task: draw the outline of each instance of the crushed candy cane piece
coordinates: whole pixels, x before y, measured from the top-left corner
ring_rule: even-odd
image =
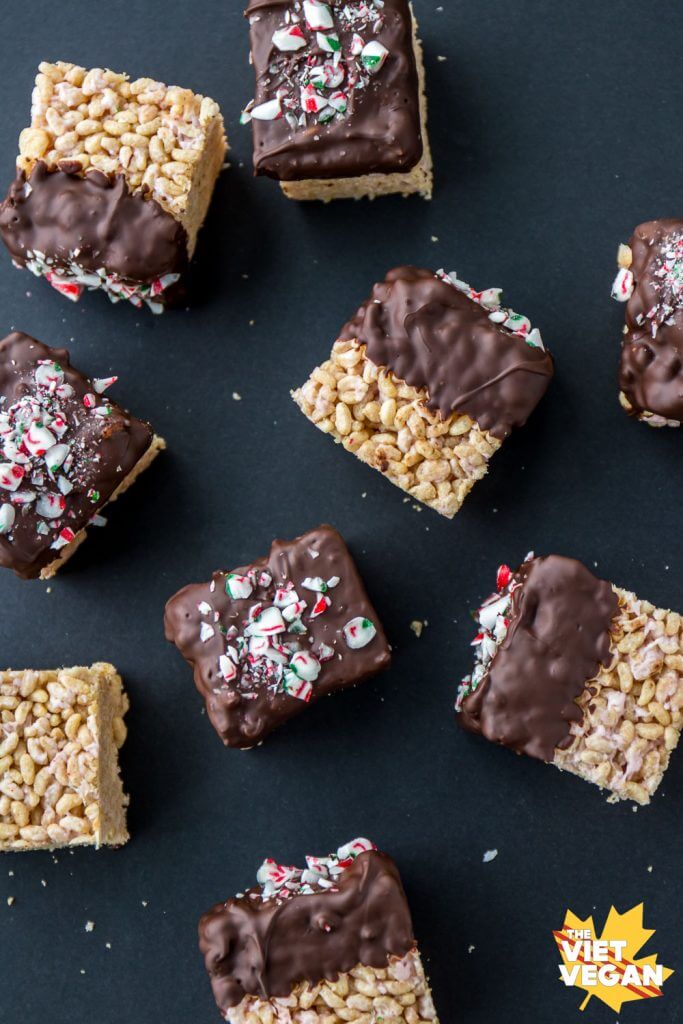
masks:
[[[228,683],[237,677],[238,670],[236,665],[232,659],[224,654],[219,657],[219,668],[223,679]]]
[[[13,463],[0,464],[0,488],[11,491],[15,491],[20,485],[25,474],[24,470],[20,465]]]
[[[283,52],[290,52],[298,50],[307,45],[307,38],[299,25],[294,24],[277,30],[273,33],[272,40],[277,49]]]
[[[275,120],[282,116],[282,108],[280,98],[276,98],[253,107],[250,113],[251,118],[264,121]]]
[[[366,646],[373,640],[376,635],[376,629],[371,620],[361,617],[356,617],[349,621],[343,628],[343,634],[348,647],[354,650],[360,649]]]
[[[321,673],[321,665],[317,658],[310,652],[305,650],[302,650],[295,653],[292,657],[290,663],[290,667],[296,674],[300,678],[313,683]]]
[[[627,302],[633,294],[635,284],[634,273],[629,269],[621,268],[616,275],[611,292],[612,298],[620,302]]]
[[[96,394],[101,394],[118,381],[118,376],[112,376],[107,378],[96,378],[92,380],[93,389]]]
[[[309,28],[314,31],[330,29],[334,27],[334,22],[331,11],[328,5],[320,0],[304,0],[303,5],[304,17]]]
[[[306,589],[320,593],[324,593],[327,589],[327,585],[321,577],[307,577],[302,581],[301,586]]]
[[[225,587],[227,595],[234,600],[247,599],[251,596],[254,588],[246,576],[233,573],[229,573],[226,577]]]
[[[208,623],[202,622],[200,630],[200,641],[204,643],[212,639],[215,635],[215,630],[213,626]]]
[[[390,52],[378,40],[372,40],[365,45],[362,50],[360,56],[361,61],[366,69],[371,73],[377,73],[383,66]]]
[[[5,503],[0,506],[0,534],[6,534],[10,532],[14,523],[16,515],[15,509],[12,504]]]

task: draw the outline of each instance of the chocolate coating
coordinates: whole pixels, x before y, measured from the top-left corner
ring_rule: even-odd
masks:
[[[248,749],[259,743],[275,728],[307,707],[307,703],[284,692],[274,692],[266,685],[257,686],[248,697],[241,692],[239,675],[234,684],[225,684],[218,671],[218,659],[226,650],[226,638],[219,630],[208,642],[200,639],[202,616],[197,606],[205,601],[217,612],[221,626],[239,625],[246,619],[249,609],[262,601],[271,603],[275,587],[291,579],[297,588],[305,577],[340,578],[339,584],[330,592],[332,603],[325,613],[312,620],[307,613],[303,616],[308,631],[303,637],[287,632],[280,636],[285,641],[300,640],[304,648],[323,642],[335,650],[334,658],[322,664],[322,671],[313,685],[313,700],[356,684],[387,667],[390,662],[390,649],[382,627],[343,539],[331,526],[322,526],[292,541],[274,540],[269,556],[233,572],[244,574],[250,569],[270,571],[274,583],[267,587],[256,587],[248,599],[233,599],[225,592],[226,571],[215,572],[211,583],[188,585],[168,601],[165,612],[165,635],[193,667],[195,684],[205,700],[210,721],[226,745]],[[343,625],[356,616],[371,619],[378,632],[369,645],[352,651],[342,636]],[[310,597],[304,590],[298,593]]]
[[[55,267],[65,266],[70,255],[77,251],[77,262],[88,273],[105,267],[107,272],[132,284],[150,284],[166,273],[182,273],[188,262],[186,231],[156,200],[144,198],[141,193],[130,194],[123,175],[108,176],[98,171],[90,171],[84,176],[59,170],[51,170],[41,161],[36,164],[27,180],[23,171],[19,171],[0,209],[0,232],[14,262],[25,267],[29,252],[39,252],[53,260]]]
[[[74,457],[74,470],[68,475],[74,487],[65,497],[66,507],[59,521],[60,528],[67,526],[75,533],[85,527],[147,450],[153,438],[153,431],[149,424],[131,416],[115,403],[107,399],[111,412],[105,418],[89,414],[83,403],[83,396],[92,392],[92,381],[71,367],[68,350],[49,348],[26,334],[14,332],[0,342],[0,410],[5,411],[22,396],[34,393],[33,374],[39,360],[56,361],[64,372],[64,379],[73,389],[73,395],[59,402],[69,429],[61,440],[68,444]],[[59,528],[51,528],[44,534],[37,532],[37,526],[50,522],[36,513],[36,500],[29,504],[16,507],[16,517],[11,533],[0,536],[0,565],[14,570],[22,578],[36,577],[59,553],[50,546],[59,533]],[[0,487],[0,503],[13,503],[13,494]],[[26,488],[32,488],[31,480],[26,480]],[[93,499],[93,491],[98,492],[97,500]],[[49,489],[57,493],[56,485]]]
[[[668,419],[683,421],[683,305],[666,292],[660,269],[663,246],[673,237],[683,238],[683,220],[667,219],[641,224],[635,231],[630,243],[633,254],[631,270],[634,275],[634,291],[626,307],[626,330],[623,341],[619,378],[620,389],[629,400],[634,416],[648,410]]]
[[[390,51],[386,62],[365,88],[348,90],[348,114],[342,119],[323,125],[309,118],[304,126],[291,128],[285,118],[253,121],[254,173],[284,181],[351,177],[373,173],[405,172],[416,166],[424,154],[420,122],[418,78],[413,46],[413,24],[408,0],[386,0],[382,12],[384,24],[377,34],[365,34],[366,41],[377,40]],[[286,12],[295,8],[292,0],[250,0],[245,13],[250,20],[250,45],[256,80],[255,102],[259,104],[273,98],[301,56],[297,53],[281,52],[272,43],[273,33],[283,26]],[[345,4],[340,0],[328,0],[343,53],[346,61],[353,33],[339,15]],[[330,56],[317,45],[315,37],[304,25],[304,31],[314,42],[303,54],[311,53],[321,62]]]
[[[610,663],[610,627],[618,611],[618,597],[609,583],[598,579],[581,563],[573,559],[552,555],[524,563],[513,577],[523,585],[513,591],[508,632],[477,689],[464,699],[459,721],[463,727],[527,755],[551,762],[556,749],[563,749],[571,744],[570,723],[581,721],[583,713],[575,702],[602,665]]]
[[[258,889],[249,890],[244,896],[216,905],[201,918],[199,925],[200,946],[218,1007],[224,1012],[236,1005],[248,994],[262,998],[287,996],[298,982],[333,981],[359,964],[383,969],[391,955],[402,957],[415,947],[411,917],[396,865],[388,855],[380,852],[365,852],[339,876],[338,890],[296,896],[283,902],[250,897],[250,893],[259,893]]]
[[[365,343],[367,357],[377,365],[388,367],[395,375],[414,387],[427,389],[429,408],[446,418],[453,413],[465,413],[499,439],[504,439],[514,427],[523,425],[544,394],[553,375],[553,362],[549,354],[529,344],[506,328],[490,320],[486,309],[450,284],[436,277],[432,271],[406,266],[389,271],[384,281],[375,285],[371,296],[343,328],[339,337]]]

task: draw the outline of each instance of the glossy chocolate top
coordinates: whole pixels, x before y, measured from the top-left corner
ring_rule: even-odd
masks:
[[[196,686],[204,698],[210,720],[226,745],[247,748],[258,744],[276,727],[303,710],[307,702],[357,683],[390,665],[390,646],[342,537],[331,526],[322,526],[292,541],[274,540],[269,556],[231,573],[216,572],[210,583],[187,586],[167,602],[165,616],[166,636],[193,667]],[[345,628],[355,620],[354,636],[347,640]]]
[[[683,220],[668,219],[643,223],[636,229],[630,243],[633,255],[631,270],[634,280],[634,291],[626,306],[626,331],[624,336],[619,379],[620,387],[633,407],[634,415],[649,411],[671,420],[683,421]]]
[[[597,578],[581,563],[573,559],[553,555],[531,559],[515,573],[507,634],[491,661],[488,671],[474,691],[463,700],[459,721],[464,727],[516,751],[550,762],[557,748],[563,749],[571,744],[570,725],[582,719],[582,711],[575,702],[601,667],[611,662],[610,629],[618,610],[618,598],[610,584]]]
[[[49,348],[23,333],[12,333],[0,343],[0,558],[0,564],[27,578],[34,577],[58,556],[59,550],[90,521],[147,450],[154,436],[149,424],[134,418],[101,393],[113,380],[90,380],[71,367],[68,351]]]
[[[44,162],[38,162],[27,180],[23,171],[19,171],[0,210],[0,233],[14,261],[24,267],[37,252],[53,261],[56,268],[73,261],[86,273],[105,269],[108,273],[131,283],[150,284],[166,274],[183,272],[187,264],[187,237],[183,226],[155,200],[146,198],[139,192],[131,194],[122,174],[112,177],[95,170],[84,175],[58,170],[48,171]]]
[[[246,13],[250,23],[251,52],[256,78],[255,106],[252,111],[255,172],[281,180],[325,179],[411,170],[420,160],[423,152],[418,95],[418,78],[413,48],[413,26],[408,0],[386,0],[382,7],[357,0],[330,0],[325,4],[285,0],[250,0]]]
[[[395,375],[414,387],[428,390],[428,407],[446,418],[455,412],[468,414],[482,428],[503,440],[514,427],[524,424],[546,390],[554,372],[551,355],[490,318],[494,311],[473,300],[463,291],[431,271],[412,267],[398,267],[387,274],[385,280],[375,285],[371,296],[341,331],[340,338],[356,339],[366,345],[366,354],[375,364],[388,367]]]
[[[216,906],[203,916],[199,925],[200,945],[218,1006],[224,1012],[248,995],[264,998],[288,996],[293,986],[305,980],[313,984],[324,979],[332,981],[358,964],[384,969],[390,956],[402,957],[415,946],[409,910],[396,865],[388,855],[378,852],[367,852],[362,854],[340,875],[336,889],[291,897],[287,900],[263,900],[258,887]]]

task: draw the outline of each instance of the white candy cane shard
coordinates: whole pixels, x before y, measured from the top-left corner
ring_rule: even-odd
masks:
[[[59,365],[50,361],[42,361],[35,370],[34,378],[38,386],[53,389],[62,384],[64,377],[64,373]]]
[[[343,635],[348,647],[353,650],[360,649],[366,646],[373,640],[376,635],[376,629],[371,620],[361,617],[355,617],[346,624],[343,628]]]
[[[260,636],[265,637],[272,636],[285,631],[286,627],[281,612],[276,608],[272,606],[264,609],[246,629],[245,634],[249,636]]]
[[[334,27],[334,21],[329,7],[320,0],[304,0],[303,8],[306,21],[311,30],[316,31],[330,29]]]
[[[618,301],[625,302],[631,298],[634,290],[634,276],[631,270],[622,267],[617,274],[612,287],[612,298]]]
[[[317,113],[324,109],[328,104],[327,98],[321,95],[311,83],[302,89],[300,96],[301,105],[306,113]]]
[[[287,670],[284,675],[283,684],[284,691],[289,695],[305,702],[309,702],[312,696],[313,690],[312,682],[299,678],[294,671]]]
[[[253,107],[250,113],[252,118],[259,120],[275,120],[282,116],[282,110],[281,103],[279,98],[275,98]]]
[[[20,466],[14,463],[5,463],[0,465],[0,488],[11,491],[15,491],[20,485],[24,476],[24,469]]]
[[[229,573],[226,578],[225,588],[227,593],[233,600],[246,599],[250,597],[253,591],[252,585],[246,576],[233,573]]]
[[[46,451],[44,458],[48,470],[53,474],[63,464],[69,452],[69,447],[65,444],[55,444]]]
[[[362,50],[360,55],[360,59],[366,70],[373,74],[379,71],[384,64],[388,56],[389,50],[376,40],[373,40],[365,45]]]
[[[48,519],[55,519],[60,517],[64,510],[66,505],[64,497],[60,494],[45,494],[39,496],[36,505],[36,513],[41,516]]]
[[[285,621],[292,622],[296,619],[301,617],[307,606],[307,602],[302,600],[288,605],[282,609],[282,616]]]
[[[275,47],[282,52],[289,52],[296,51],[306,46],[307,42],[306,37],[299,25],[293,25],[288,27],[276,30],[273,34],[272,41]]]
[[[504,615],[510,603],[510,594],[505,594],[493,602],[483,605],[479,612],[478,619],[481,626],[485,629],[490,631],[494,628],[498,616]]]
[[[48,450],[55,445],[56,439],[52,433],[46,428],[36,423],[32,423],[29,428],[23,436],[23,443],[32,456],[44,456]]]
[[[102,394],[119,379],[117,376],[112,376],[107,378],[97,378],[92,380],[93,390],[98,394]]]
[[[337,856],[340,861],[346,860],[350,857],[354,858],[365,852],[369,852],[377,849],[374,843],[364,837],[360,837],[340,847],[337,852]]]
[[[317,32],[316,39],[319,47],[324,51],[334,53],[341,50],[341,44],[339,38],[336,33],[327,33]]]
[[[318,660],[313,654],[305,650],[294,653],[290,661],[290,667],[296,674],[299,678],[313,683],[321,673],[321,666]]]
[[[16,513],[14,507],[8,503],[4,503],[0,508],[0,534],[5,534],[10,532],[15,520]]]
[[[545,349],[541,334],[538,328],[533,328],[526,337],[526,342],[533,347],[537,347],[544,351]]]
[[[302,581],[301,586],[306,589],[319,593],[323,593],[327,588],[325,581],[320,577],[307,577]]]
[[[215,636],[215,630],[213,626],[206,622],[202,622],[200,629],[200,640],[203,644]]]
[[[234,662],[226,655],[221,655],[219,658],[219,669],[223,678],[227,682],[229,682],[236,678],[237,674],[237,668]]]

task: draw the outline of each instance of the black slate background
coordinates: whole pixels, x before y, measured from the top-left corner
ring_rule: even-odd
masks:
[[[1,577],[2,667],[48,667],[109,659],[122,670],[133,702],[122,766],[131,796],[131,844],[119,851],[4,856],[0,865],[0,1020],[2,1024],[191,1023],[219,1021],[196,947],[196,920],[207,906],[250,884],[265,854],[291,863],[367,834],[399,860],[443,1024],[613,1022],[616,1016],[595,1000],[579,1015],[582,994],[560,985],[552,929],[561,926],[567,906],[601,926],[612,902],[623,911],[642,901],[664,963],[682,970],[680,874],[683,757],[677,756],[652,807],[609,806],[595,788],[459,732],[451,714],[456,682],[470,665],[471,609],[490,590],[499,561],[519,562],[529,549],[577,555],[600,573],[658,603],[682,609],[680,435],[630,423],[617,404],[615,380],[621,311],[609,298],[616,246],[643,219],[681,214],[680,59],[683,7],[660,2],[570,3],[414,0],[426,44],[436,198],[304,207],[287,202],[273,182],[250,178],[250,133],[237,124],[240,107],[251,95],[246,33],[238,0],[34,3],[15,14],[0,43],[3,71],[0,165],[8,183],[38,61],[61,58],[179,82],[217,98],[226,114],[233,149],[197,253],[197,306],[157,318],[93,294],[74,307],[4,258],[0,266],[0,324],[70,348],[76,366],[95,375],[120,374],[113,396],[153,422],[170,447],[51,586]],[[509,441],[453,523],[403,503],[401,494],[309,426],[287,395],[328,352],[337,330],[387,268],[402,261],[456,270],[476,286],[503,285],[507,301],[540,327],[557,360],[557,380],[528,427]],[[393,670],[358,689],[316,706],[252,753],[225,751],[206,721],[187,666],[162,637],[163,602],[182,585],[264,554],[273,536],[293,536],[325,520],[334,523],[348,540],[396,650]],[[680,1021],[683,993],[677,973],[660,999],[626,1006],[620,1019],[632,1024]],[[419,641],[408,628],[415,618],[430,621]],[[500,852],[489,865],[481,857],[491,847]]]

